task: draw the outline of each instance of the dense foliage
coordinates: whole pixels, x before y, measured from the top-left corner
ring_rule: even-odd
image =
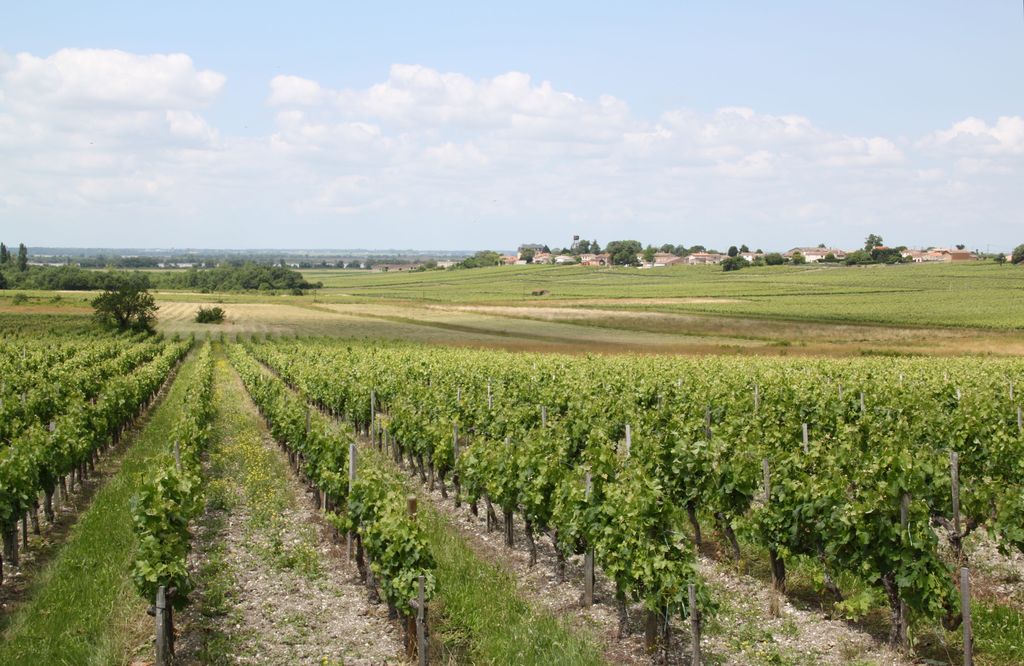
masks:
[[[611,260],[614,265],[624,265],[635,266],[641,264],[638,255],[643,252],[643,247],[639,241],[633,240],[610,241],[605,248],[605,252],[611,255]]]
[[[354,485],[350,489],[347,472],[350,438],[293,392],[279,378],[267,373],[241,345],[230,345],[229,356],[243,383],[269,424],[274,438],[285,445],[296,458],[305,476],[324,493],[333,524],[356,533],[370,560],[372,569],[390,606],[404,616],[413,613],[408,601],[416,596],[419,575],[424,575],[427,597],[434,590],[433,562],[419,527],[406,516],[402,482],[377,467],[363,465]]]
[[[196,313],[195,320],[198,323],[222,323],[226,314],[224,309],[218,306],[213,306],[209,307],[201,306]]]
[[[158,586],[174,591],[170,598],[177,608],[184,604],[191,587],[186,558],[190,550],[189,524],[202,510],[201,454],[208,442],[214,410],[213,395],[213,367],[210,344],[205,344],[199,353],[196,370],[185,390],[185,397],[180,417],[169,436],[163,462],[151,478],[146,479],[138,494],[131,499],[131,510],[134,529],[139,545],[132,572],[133,581],[142,596],[151,603],[155,602]]]
[[[148,291],[148,279],[142,274],[127,274],[121,276],[91,301],[97,321],[102,325],[112,327],[122,331],[129,330],[140,332],[152,332],[158,307],[153,296]]]
[[[139,281],[146,280],[146,288],[151,286],[146,273],[109,270],[105,271],[89,270],[71,265],[49,266],[28,266],[25,271],[17,271],[11,263],[6,270],[0,264],[0,275],[5,276],[8,288],[44,290],[59,290],[82,291],[107,289],[115,286],[125,277]]]
[[[140,413],[192,342],[84,339],[38,336],[33,340],[18,340],[0,345],[0,376],[5,377],[0,392],[0,527],[6,536],[15,530],[16,521],[28,511],[36,511],[39,494],[43,493],[45,516],[53,521],[52,498],[58,484],[74,470],[82,471],[105,446],[117,441],[125,426]]]
[[[480,251],[456,264],[458,268],[476,268],[501,265],[501,255],[493,251]]]
[[[895,640],[908,620],[955,625],[959,616],[953,571],[958,564],[943,554],[974,530],[986,530],[1003,550],[1024,550],[1024,434],[1018,413],[1024,365],[1016,361],[813,360],[694,359],[627,357],[593,359],[409,347],[357,347],[298,341],[253,345],[252,351],[324,407],[358,422],[368,422],[371,390],[385,415],[385,426],[409,456],[425,461],[441,478],[457,476],[466,496],[524,516],[529,533],[549,532],[564,555],[590,548],[623,597],[643,602],[647,608],[686,613],[685,584],[695,580],[693,536],[680,532],[681,524],[710,520],[740,548],[732,533],[742,530],[772,554],[778,587],[785,588],[785,567],[799,560],[820,568],[822,582],[842,573],[875,590],[892,608]],[[950,453],[960,454],[961,532],[952,529]],[[458,457],[452,430],[460,432]],[[802,425],[807,424],[808,442],[802,443]]]
[[[194,268],[144,273],[139,271],[107,270],[92,270],[73,265],[43,266],[28,266],[20,270],[16,260],[12,259],[5,264],[0,264],[0,279],[4,280],[8,288],[46,290],[94,290],[109,289],[127,280],[136,283],[145,284],[145,288],[190,289],[205,292],[254,291],[298,291],[319,288],[320,284],[306,281],[298,271],[288,268],[252,262],[237,264],[226,263],[214,268]]]
[[[161,288],[188,289],[206,292],[249,291],[255,290],[264,291],[300,291],[321,287],[319,283],[311,283],[305,280],[300,272],[285,267],[247,262],[242,264],[223,264],[213,269],[189,269],[182,271],[171,271],[155,274],[155,285]]]

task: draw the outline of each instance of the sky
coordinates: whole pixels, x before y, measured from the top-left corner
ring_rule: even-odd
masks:
[[[910,247],[961,244],[1003,252],[1024,241],[1024,4],[1019,0],[864,2],[414,2],[24,2],[5,0],[0,27],[0,241],[30,245],[108,247],[510,249],[528,241],[567,246],[575,233],[589,239],[785,249],[797,245],[859,246],[869,232]]]

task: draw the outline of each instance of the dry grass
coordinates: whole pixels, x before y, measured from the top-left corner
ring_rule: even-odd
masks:
[[[159,301],[159,329],[169,334],[284,335],[326,336],[356,339],[383,339],[509,350],[573,353],[624,353],[719,354],[809,356],[853,356],[867,353],[947,355],[972,354],[1024,355],[1024,333],[782,321],[730,316],[603,309],[598,305],[568,307],[564,305],[526,306],[442,305],[384,302],[344,304],[293,300],[283,301],[269,295],[264,303],[218,303],[218,299],[187,301]],[[198,324],[193,318],[200,305],[220,304],[227,312],[227,320],[220,325]]]

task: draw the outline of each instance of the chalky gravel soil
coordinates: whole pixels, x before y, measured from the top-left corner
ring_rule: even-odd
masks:
[[[194,552],[190,563],[197,585],[188,608],[178,616],[179,641],[176,650],[179,664],[374,664],[403,662],[397,626],[387,621],[385,606],[368,604],[366,591],[331,540],[303,485],[297,480],[219,344],[215,348],[215,397],[217,408],[207,463],[207,509],[194,532]]]

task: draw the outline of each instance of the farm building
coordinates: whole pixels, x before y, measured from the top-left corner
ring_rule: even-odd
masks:
[[[587,266],[606,266],[611,265],[611,257],[608,253],[594,254],[580,254],[581,264]]]
[[[685,259],[687,265],[699,265],[720,264],[726,257],[726,255],[714,253],[700,252],[688,255]]]
[[[844,260],[848,254],[844,250],[833,248],[811,247],[798,247],[790,250],[782,255],[790,260],[798,252],[804,256],[805,260],[809,263],[819,262],[823,260],[827,255],[832,254],[837,260]]]

